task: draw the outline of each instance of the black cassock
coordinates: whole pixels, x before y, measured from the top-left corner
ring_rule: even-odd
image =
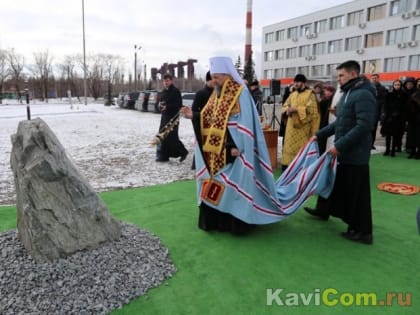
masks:
[[[180,140],[178,134],[178,125],[174,126],[172,131],[170,131],[166,138],[161,141],[157,148],[157,155],[156,157],[158,161],[168,161],[170,157],[182,157],[186,156],[188,152],[183,144]],[[174,85],[170,85],[169,88],[162,91],[161,97],[160,101],[166,106],[166,110],[162,112],[161,116],[161,120],[159,129],[160,133],[162,130],[174,116],[178,115],[180,110],[182,106],[182,99],[180,91]]]

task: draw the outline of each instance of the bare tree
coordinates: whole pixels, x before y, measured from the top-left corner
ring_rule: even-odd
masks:
[[[23,74],[22,72],[24,68],[25,62],[24,56],[15,52],[13,48],[6,51],[6,59],[9,67],[8,71],[10,76],[11,76],[14,83],[19,100],[22,101],[21,96],[21,94],[20,85],[23,78]]]
[[[4,89],[4,83],[7,78],[8,74],[6,60],[6,51],[1,49],[0,50],[0,104],[2,104],[3,95]]]
[[[53,57],[49,53],[48,49],[42,52],[37,52],[33,53],[35,62],[35,65],[31,69],[33,74],[36,79],[39,79],[43,98],[48,102],[48,85],[49,79],[52,74],[52,63]]]
[[[120,72],[123,66],[122,67],[123,62],[123,58],[119,56],[108,54],[106,55],[102,55],[101,57],[103,58],[105,70],[105,78],[107,81],[107,100],[106,104],[111,106],[112,102],[111,96],[112,92],[112,85],[117,81],[120,76]]]
[[[81,77],[76,70],[77,62],[78,60],[77,55],[65,55],[63,63],[58,65],[59,69],[61,69],[61,77],[63,81],[67,82],[67,91],[69,90],[71,91],[71,95],[75,96],[80,100],[79,95],[80,97],[80,89],[76,82],[81,80],[78,79]]]
[[[113,87],[109,85],[115,82],[119,74],[122,70],[122,57],[114,55],[100,54],[89,54],[86,59],[86,69],[88,84],[89,91],[92,97],[96,99],[102,95],[106,85],[107,85],[109,89]],[[78,55],[77,60],[83,70],[83,59],[81,55]]]

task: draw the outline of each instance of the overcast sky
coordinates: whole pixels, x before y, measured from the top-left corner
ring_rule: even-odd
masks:
[[[217,55],[231,56],[235,63],[238,56],[243,60],[245,40],[245,20],[247,0],[171,0],[84,0],[86,53],[102,53],[120,55],[126,60],[128,69],[134,68],[134,44],[142,47],[137,55],[139,64],[146,64],[149,77],[151,67],[160,67],[162,63],[184,61],[190,58],[197,59],[196,73],[202,75],[207,71],[209,57]],[[63,55],[83,53],[82,10],[82,0],[0,0],[0,49],[14,48],[19,53],[25,55],[25,63],[29,64],[33,62],[33,53],[48,50],[54,57],[54,62],[61,62]],[[253,0],[253,27],[252,32],[253,58],[257,66],[257,76],[260,76],[262,27],[351,1],[350,0]]]

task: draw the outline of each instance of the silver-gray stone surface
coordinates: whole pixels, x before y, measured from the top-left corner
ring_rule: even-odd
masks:
[[[107,314],[116,308],[120,308],[136,297],[144,296],[147,290],[160,285],[175,273],[176,269],[169,256],[168,251],[161,243],[159,238],[131,224],[122,223],[122,234],[119,240],[109,242],[96,249],[80,251],[71,256],[46,263],[35,263],[18,240],[16,230],[0,233],[0,314],[5,315],[28,314],[36,315],[91,314]]]
[[[93,249],[105,242],[118,239],[121,233],[120,224],[112,217],[103,201],[82,176],[66,154],[65,150],[53,132],[42,119],[37,119],[19,122],[17,133],[12,136],[11,169],[12,167],[16,189],[17,225],[19,239],[36,262],[45,262],[64,257],[84,249]]]

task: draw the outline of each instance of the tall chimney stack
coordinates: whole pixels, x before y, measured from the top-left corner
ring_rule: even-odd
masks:
[[[252,0],[247,0],[247,4],[246,23],[246,33],[245,52],[244,65],[246,65],[251,55],[252,43]]]

